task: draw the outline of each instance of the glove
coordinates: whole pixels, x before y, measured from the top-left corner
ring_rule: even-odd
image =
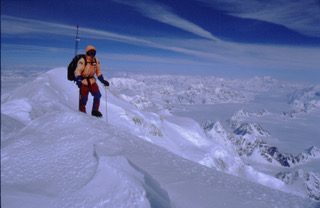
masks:
[[[101,83],[105,85],[103,86],[109,86],[109,82],[105,80],[104,79],[103,75],[100,75],[98,78]]]
[[[76,83],[77,84],[80,89],[82,85],[82,77],[81,76],[77,76],[75,79]]]

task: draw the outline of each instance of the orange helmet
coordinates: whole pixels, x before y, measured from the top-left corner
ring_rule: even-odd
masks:
[[[91,50],[97,51],[96,50],[96,48],[92,45],[88,45],[86,48],[86,53]]]

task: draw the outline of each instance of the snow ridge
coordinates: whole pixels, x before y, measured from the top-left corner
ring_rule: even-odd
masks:
[[[78,91],[73,83],[66,80],[61,74],[65,74],[66,68],[59,68],[47,72],[1,99],[2,105],[1,113],[5,128],[1,128],[1,164],[2,190],[6,190],[2,196],[3,202],[8,207],[77,207],[81,206],[92,207],[182,207],[212,207],[213,202],[221,207],[247,206],[266,207],[272,205],[280,207],[313,207],[314,202],[294,195],[274,190],[275,189],[292,193],[282,181],[272,176],[264,174],[245,164],[220,122],[213,124],[210,133],[203,130],[199,124],[192,119],[176,117],[167,110],[143,111],[121,97],[116,90],[108,93],[108,114],[113,125],[108,125],[104,120],[93,118],[89,115],[77,112]],[[318,150],[313,148],[308,152],[312,155],[318,155]],[[244,137],[259,130],[248,129]],[[101,99],[101,108],[105,109],[106,105],[105,100]],[[194,86],[191,91],[199,88],[203,90],[202,86]],[[248,125],[252,128],[259,128],[255,125]],[[240,176],[234,177],[222,172]],[[261,186],[257,182],[273,189]],[[104,99],[105,92],[101,91]],[[206,194],[210,195],[202,200]],[[145,85],[141,84],[143,90]]]

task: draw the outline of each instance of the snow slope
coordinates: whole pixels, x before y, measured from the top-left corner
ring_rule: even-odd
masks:
[[[316,207],[320,205],[315,201],[301,197],[306,195],[291,188],[275,177],[264,174],[245,164],[229,141],[221,142],[222,136],[210,137],[197,122],[191,119],[178,117],[163,109],[156,111],[144,111],[127,102],[123,95],[108,93],[108,123],[103,119],[99,119],[77,112],[78,91],[74,84],[65,79],[66,68],[57,68],[41,75],[36,79],[18,88],[9,94],[1,95],[1,207],[200,207]],[[100,108],[103,113],[106,105],[104,92]],[[88,107],[93,103],[89,102]]]

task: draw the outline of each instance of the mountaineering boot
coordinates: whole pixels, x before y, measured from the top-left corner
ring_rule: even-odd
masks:
[[[98,110],[93,110],[91,114],[93,115],[91,116],[102,117],[101,111],[100,113]]]

